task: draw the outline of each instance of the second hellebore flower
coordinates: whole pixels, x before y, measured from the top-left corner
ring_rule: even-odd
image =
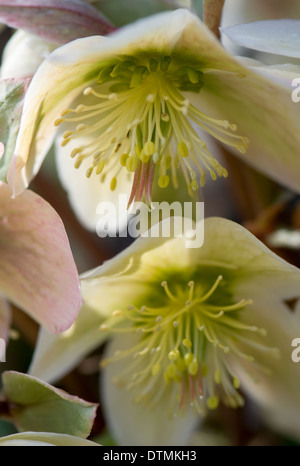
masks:
[[[163,239],[147,238],[139,240],[115,259],[83,277],[82,284],[85,302],[93,308],[104,309],[109,316],[101,329],[114,337],[102,362],[105,368],[104,383],[105,407],[117,436],[125,437],[123,421],[127,423],[132,399],[141,407],[133,410],[142,423],[147,419],[146,408],[157,413],[161,423],[167,422],[168,414],[184,412],[191,404],[201,413],[216,409],[221,401],[232,408],[242,406],[244,402],[240,388],[262,404],[268,421],[299,435],[299,422],[293,413],[298,412],[299,404],[298,388],[299,370],[291,360],[291,340],[300,332],[299,308],[291,311],[284,301],[299,297],[300,271],[279,258],[242,227],[226,219],[210,218],[205,221],[205,241],[203,247],[192,250],[186,248],[184,238]],[[123,389],[112,388],[112,380]]]
[[[184,9],[153,16],[128,26],[106,37],[95,36],[74,41],[54,51],[39,68],[28,90],[15,155],[8,178],[16,196],[26,188],[38,170],[53,141],[57,128],[60,134],[57,156],[60,175],[70,195],[71,201],[80,219],[90,228],[94,228],[97,202],[113,197],[120,192],[128,192],[129,202],[143,199],[150,203],[153,183],[164,189],[171,183],[177,187],[180,171],[184,176],[188,190],[192,192],[204,185],[207,174],[214,179],[227,176],[227,171],[214,157],[200,134],[205,132],[243,156],[249,162],[277,179],[298,189],[300,167],[295,156],[299,146],[299,134],[296,130],[297,108],[292,105],[288,89],[263,78],[240,64],[226,52],[212,34],[195,15]]]

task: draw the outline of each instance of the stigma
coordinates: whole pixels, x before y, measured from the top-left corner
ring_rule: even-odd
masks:
[[[241,407],[245,401],[239,391],[240,381],[238,374],[242,371],[252,374],[252,370],[265,370],[260,360],[256,360],[257,356],[278,357],[278,350],[265,344],[263,340],[266,335],[265,329],[248,323],[243,319],[244,310],[253,304],[251,299],[234,300],[230,291],[230,284],[226,276],[208,273],[209,279],[189,280],[184,287],[172,277],[170,281],[163,281],[153,295],[156,299],[149,297],[150,304],[145,303],[141,306],[131,305],[125,309],[115,310],[109,320],[101,327],[102,331],[109,331],[112,335],[120,333],[130,335],[131,346],[127,349],[118,351],[110,357],[102,361],[102,367],[124,358],[124,370],[115,377],[114,382],[138,394],[133,399],[138,403],[146,403],[152,407],[163,397],[169,400],[172,413],[177,414],[184,413],[186,406],[190,405],[203,414],[218,407],[220,402],[233,408]]]
[[[205,184],[207,173],[214,180],[218,177],[227,177],[227,171],[210,153],[205,142],[198,133],[198,129],[242,153],[246,152],[250,140],[236,134],[237,126],[225,120],[219,120],[207,115],[191,102],[204,86],[205,76],[201,70],[187,65],[181,66],[169,56],[156,56],[140,62],[136,59],[118,60],[100,70],[97,82],[84,90],[80,105],[75,108],[66,109],[55,122],[56,126],[66,122],[69,129],[64,132],[62,146],[68,145],[72,141],[71,157],[75,158],[75,168],[79,169],[83,161],[89,159],[89,166],[86,172],[86,177],[97,176],[103,181],[110,176],[110,188],[113,192],[117,187],[119,173],[125,169],[132,178],[132,189],[129,202],[144,200],[149,205],[151,201],[153,182],[157,183],[160,188],[167,188],[171,182],[175,188],[179,186],[178,171],[182,172],[188,191],[192,194]]]

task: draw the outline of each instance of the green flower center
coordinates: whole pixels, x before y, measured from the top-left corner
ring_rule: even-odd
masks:
[[[230,407],[238,407],[243,405],[243,399],[238,390],[240,381],[235,371],[238,366],[247,371],[250,366],[256,366],[253,352],[277,354],[277,350],[264,344],[260,341],[266,334],[265,330],[246,323],[241,318],[245,307],[252,304],[251,300],[234,301],[230,292],[229,282],[220,275],[203,284],[191,281],[184,287],[172,281],[172,287],[165,281],[161,282],[162,291],[158,290],[152,295],[160,297],[153,306],[143,305],[139,307],[132,305],[125,310],[117,310],[106,324],[102,326],[102,330],[109,330],[115,333],[132,333],[133,346],[123,351],[118,351],[111,357],[102,362],[103,366],[123,358],[129,358],[125,364],[126,369],[115,378],[115,382],[130,389],[137,388],[138,394],[134,401],[154,404],[166,393],[181,412],[188,403],[193,405],[201,412],[218,407],[220,400]]]
[[[103,181],[109,173],[111,190],[116,189],[119,173],[124,170],[134,174],[131,194],[129,202],[144,200],[150,204],[154,178],[156,177],[159,187],[166,188],[172,179],[173,186],[178,187],[178,170],[182,170],[188,189],[191,194],[198,189],[196,170],[200,173],[200,185],[205,186],[205,171],[215,180],[218,176],[227,178],[227,171],[211,154],[207,148],[206,144],[196,132],[197,127],[220,141],[245,153],[249,142],[247,138],[236,135],[237,126],[224,120],[218,120],[206,115],[191,103],[186,93],[197,94],[204,85],[205,76],[201,70],[190,66],[180,66],[169,56],[160,56],[142,62],[135,59],[119,59],[101,69],[96,83],[85,89],[86,103],[65,111],[55,123],[56,127],[63,122],[71,124],[70,130],[64,132],[62,146],[74,141],[71,157],[76,158],[75,167],[79,168],[84,160],[89,159],[90,165],[85,175],[89,178],[94,174]]]

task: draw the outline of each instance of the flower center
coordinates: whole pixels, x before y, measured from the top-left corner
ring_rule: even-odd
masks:
[[[55,121],[56,127],[63,122],[71,124],[70,130],[64,132],[62,146],[73,140],[75,146],[71,153],[71,157],[76,158],[75,168],[79,168],[85,159],[90,159],[90,166],[85,174],[89,178],[94,172],[103,182],[109,170],[111,178],[111,190],[116,189],[118,176],[123,169],[134,174],[131,196],[129,202],[144,200],[150,204],[154,177],[156,176],[159,187],[166,188],[172,179],[174,187],[178,186],[178,169],[182,170],[190,194],[199,189],[195,170],[200,172],[200,185],[204,187],[206,171],[214,181],[218,176],[227,178],[227,172],[208,150],[206,144],[196,132],[197,127],[220,141],[245,153],[249,142],[247,138],[235,134],[237,126],[224,120],[218,120],[204,114],[182,95],[186,92],[199,93],[204,84],[204,75],[201,70],[186,66],[177,66],[170,56],[152,57],[142,64],[132,60],[118,60],[113,64],[103,67],[100,71],[97,83],[85,89],[83,93],[86,98],[86,103],[64,111],[59,119]]]
[[[135,387],[138,391],[136,402],[144,401],[153,406],[166,392],[169,399],[178,407],[178,411],[183,411],[187,403],[195,406],[199,412],[218,407],[220,400],[231,407],[243,406],[243,399],[238,390],[240,382],[235,370],[239,366],[248,372],[249,366],[255,366],[253,351],[277,355],[277,350],[264,345],[260,340],[266,335],[265,330],[244,322],[241,318],[245,307],[252,304],[251,299],[234,302],[228,289],[228,281],[220,274],[209,283],[203,284],[190,281],[186,287],[174,284],[171,289],[166,281],[161,282],[162,291],[158,291],[160,302],[155,306],[144,305],[140,307],[130,306],[125,310],[117,310],[106,324],[102,325],[102,330],[109,330],[115,333],[136,333],[136,343],[127,350],[116,352],[113,356],[102,361],[102,365],[125,358],[130,358],[125,370],[115,378],[115,382],[130,389]]]

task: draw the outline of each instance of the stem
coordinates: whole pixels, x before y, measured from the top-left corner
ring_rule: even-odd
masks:
[[[225,0],[203,0],[203,21],[206,26],[215,34],[217,38],[220,38],[219,28],[221,20],[222,12]]]

